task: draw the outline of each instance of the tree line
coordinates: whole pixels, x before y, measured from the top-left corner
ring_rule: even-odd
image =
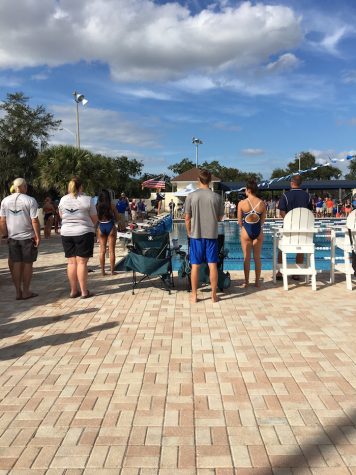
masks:
[[[6,98],[0,105],[0,197],[6,196],[9,192],[12,181],[19,176],[24,177],[32,186],[32,192],[39,200],[46,194],[52,194],[53,198],[65,194],[69,179],[75,175],[80,176],[84,183],[86,192],[93,195],[103,188],[108,188],[117,193],[124,191],[128,196],[147,197],[149,192],[141,187],[142,182],[155,176],[143,172],[143,161],[124,156],[112,157],[67,145],[57,145],[49,146],[49,138],[61,125],[61,121],[57,119],[42,106],[30,107],[28,98],[21,92],[7,94]],[[206,162],[200,164],[223,181],[244,182],[251,178],[262,181],[262,174],[253,172],[244,172],[236,168],[223,166],[218,161]],[[308,175],[308,179],[323,179],[338,178],[341,172],[337,167],[321,167]],[[195,163],[188,158],[184,158],[179,162],[168,167],[175,176],[194,167]],[[279,168],[272,171],[271,178],[284,176],[299,170],[299,157],[288,164],[286,169]],[[300,157],[303,170],[316,164],[315,157],[307,152],[303,152]],[[345,178],[356,179],[356,160],[352,160],[349,165],[349,173]],[[170,176],[165,176],[167,190],[170,191]]]

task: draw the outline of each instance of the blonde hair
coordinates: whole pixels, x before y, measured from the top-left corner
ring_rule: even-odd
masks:
[[[81,180],[77,177],[73,177],[70,181],[68,185],[68,193],[69,193],[75,196],[75,197],[78,196],[79,191],[82,186],[82,184]]]
[[[14,181],[12,186],[13,186],[15,192],[18,192],[19,189],[25,187],[27,184],[25,179],[23,178],[16,178]]]

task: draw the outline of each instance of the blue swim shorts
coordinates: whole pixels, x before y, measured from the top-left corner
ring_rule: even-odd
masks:
[[[218,239],[210,239],[200,238],[198,239],[190,238],[190,260],[191,264],[195,264],[199,265],[203,263],[218,263]]]

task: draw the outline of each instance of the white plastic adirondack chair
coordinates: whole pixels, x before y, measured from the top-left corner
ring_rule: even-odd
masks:
[[[344,273],[346,277],[346,285],[348,290],[352,290],[352,276],[354,273],[350,257],[353,249],[356,253],[356,210],[353,210],[348,217],[346,222],[346,226],[342,227],[334,227],[331,232],[331,273],[330,277],[331,283],[335,283],[335,270]],[[336,264],[335,256],[337,247],[344,251],[344,262]],[[348,229],[350,230],[353,242],[353,247],[350,241]],[[337,237],[338,232],[342,232],[342,236]]]
[[[283,227],[279,237],[278,248],[282,253],[282,267],[279,269],[283,276],[284,289],[288,291],[288,275],[305,275],[308,283],[308,276],[311,276],[312,285],[312,289],[316,291],[316,279],[315,256],[314,254],[315,248],[313,240],[314,234],[317,230],[314,226],[314,216],[312,212],[305,208],[295,208],[287,213],[283,222]],[[304,264],[287,264],[287,254],[304,253],[306,257]]]

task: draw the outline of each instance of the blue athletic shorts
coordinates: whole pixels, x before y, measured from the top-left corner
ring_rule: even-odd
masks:
[[[218,239],[210,239],[200,238],[198,239],[190,238],[190,260],[191,264],[214,263],[218,263]]]

